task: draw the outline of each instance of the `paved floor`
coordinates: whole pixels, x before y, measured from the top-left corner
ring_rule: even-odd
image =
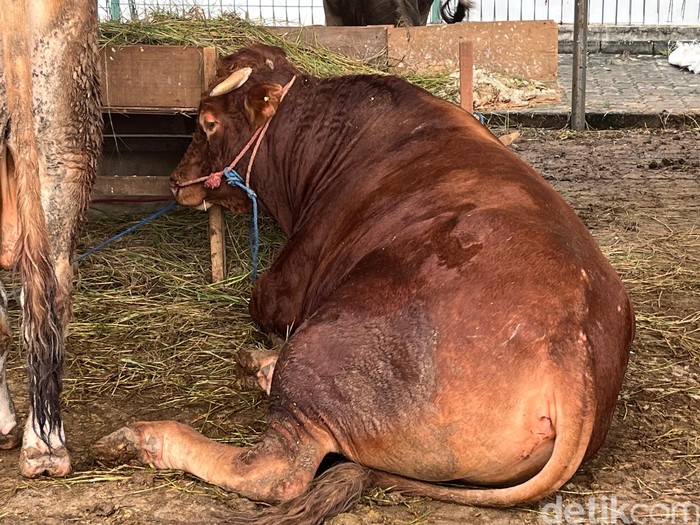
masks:
[[[700,76],[670,65],[665,56],[645,56],[597,54],[588,56],[586,102],[587,122],[594,127],[608,127],[682,125],[698,125],[700,121]],[[507,115],[510,119],[533,125],[552,126],[565,125],[570,112],[571,96],[572,54],[559,54],[559,84],[562,91],[562,101],[555,105],[545,105],[520,111],[498,112],[499,116]]]

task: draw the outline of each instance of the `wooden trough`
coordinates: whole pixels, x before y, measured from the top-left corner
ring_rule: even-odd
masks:
[[[102,72],[103,108],[106,114],[105,156],[102,175],[98,177],[93,193],[93,202],[132,197],[137,202],[146,202],[150,199],[168,199],[172,197],[169,187],[169,175],[189,140],[188,125],[181,120],[196,113],[203,92],[213,79],[216,72],[217,49],[173,46],[145,46],[139,45],[120,48],[108,47],[102,50]],[[212,274],[214,282],[225,278],[225,251],[223,214],[220,206],[214,206],[209,210]],[[158,122],[157,115],[170,116],[169,120]],[[124,160],[127,155],[131,158],[131,165]],[[173,117],[180,116],[180,126]],[[119,175],[110,174],[114,170],[120,171]],[[154,169],[158,174],[147,173]]]

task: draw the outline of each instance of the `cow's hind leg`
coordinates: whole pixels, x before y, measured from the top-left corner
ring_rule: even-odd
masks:
[[[7,297],[2,283],[0,283],[0,449],[8,449],[13,448],[19,444],[21,432],[20,428],[17,424],[15,411],[6,379],[6,372],[5,367],[7,355],[11,346],[11,341],[7,311]]]
[[[66,447],[59,402],[62,388],[62,371],[66,331],[71,312],[72,269],[71,264],[78,233],[88,204],[91,187],[96,175],[100,150],[102,121],[99,99],[99,78],[96,5],[94,0],[74,0],[47,11],[43,5],[28,3],[30,11],[28,18],[33,22],[31,37],[33,103],[31,116],[34,120],[38,156],[36,166],[25,166],[24,183],[35,197],[38,188],[40,201],[21,208],[22,225],[26,225],[24,249],[23,271],[25,299],[23,330],[29,363],[31,413],[26,427],[20,458],[20,473],[30,477],[47,473],[54,476],[66,475],[70,470],[70,458]],[[41,265],[37,271],[30,268],[35,260]],[[31,178],[30,173],[38,173],[38,182]],[[43,209],[44,221],[37,216]]]
[[[135,459],[145,464],[150,464],[158,468],[172,468],[184,470],[204,480],[254,500],[275,503],[289,500],[304,492],[313,478],[322,458],[330,451],[329,438],[313,436],[299,425],[294,423],[271,426],[262,441],[251,447],[242,448],[212,441],[188,426],[172,421],[139,422],[123,428],[100,440],[94,448],[97,457],[102,460],[123,462]]]

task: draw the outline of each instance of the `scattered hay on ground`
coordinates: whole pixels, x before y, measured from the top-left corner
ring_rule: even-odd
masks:
[[[159,400],[151,409],[156,412],[190,406],[199,413],[193,423],[199,430],[240,443],[249,443],[249,435],[227,423],[229,411],[257,412],[261,396],[252,389],[238,364],[238,354],[245,349],[269,346],[267,337],[258,330],[249,317],[247,305],[250,292],[250,265],[247,246],[247,217],[228,216],[228,279],[219,283],[210,284],[209,253],[206,215],[192,210],[180,209],[146,226],[126,239],[88,257],[79,267],[74,303],[74,321],[71,325],[69,344],[73,350],[68,365],[75,373],[65,381],[67,405],[92,397],[141,394],[150,390],[158,391]],[[270,220],[262,220],[261,270],[265,269],[283,238]],[[92,219],[82,246],[90,246],[121,228],[114,218]],[[252,437],[259,432],[260,426],[249,429]],[[131,222],[128,217],[122,217],[124,228]]]
[[[542,104],[557,104],[561,98],[559,90],[545,83],[536,81],[530,81],[492,72],[476,68],[474,72],[473,80],[474,90],[474,110],[487,111],[497,109],[520,109]]]

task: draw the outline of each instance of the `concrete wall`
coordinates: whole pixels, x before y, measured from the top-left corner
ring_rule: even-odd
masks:
[[[588,25],[588,50],[592,53],[600,53],[619,54],[625,52],[632,54],[639,54],[650,55],[667,53],[669,46],[669,42],[700,40],[700,26],[624,26],[602,25]],[[558,45],[559,53],[572,53],[573,47],[573,25],[560,25],[558,33],[559,44]]]

